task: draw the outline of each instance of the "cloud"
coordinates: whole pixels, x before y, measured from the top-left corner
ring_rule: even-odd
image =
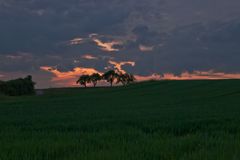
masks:
[[[84,41],[84,39],[82,38],[75,38],[71,40],[70,39],[69,45],[78,45],[83,43]]]
[[[159,74],[155,73],[150,75],[145,76],[139,75],[134,75],[137,81],[139,82],[153,80],[207,80],[236,79],[240,79],[240,73],[232,73],[216,72],[212,70],[208,71],[202,71],[184,72],[179,75],[175,75],[174,73],[167,73]],[[87,74],[90,75],[94,73],[98,73],[102,75],[104,73],[92,68],[83,68],[77,67],[70,71],[61,71],[53,67],[46,66],[42,66],[40,69],[42,70],[53,74],[51,81],[52,82],[56,85],[60,87],[64,87],[77,86],[79,85],[76,85],[76,81],[79,76]],[[123,64],[124,65],[128,65],[135,66],[135,62],[119,62],[109,61],[110,64],[114,65],[115,68],[120,71],[124,73],[126,73],[126,71],[122,69]],[[102,82],[101,85],[105,85],[107,84]]]
[[[161,80],[162,76],[158,74],[154,74],[147,76],[135,75],[136,80],[140,82],[143,81],[156,80]]]
[[[16,60],[18,60],[22,58],[22,56],[18,55],[6,55],[5,57],[9,59]]]
[[[123,68],[122,70],[122,66],[127,65],[129,65],[133,67],[135,66],[135,62],[131,61],[120,62],[116,62],[111,60],[108,62],[113,65],[114,65],[114,68],[123,73],[127,73],[126,72]]]
[[[63,72],[53,67],[47,66],[43,66],[39,68],[44,71],[46,71],[52,73],[54,77],[50,80],[60,86],[76,86],[76,80],[79,76],[84,75],[90,75],[94,73],[97,73],[102,74],[102,72],[95,70],[97,69],[91,68],[83,68],[77,67],[70,71]]]
[[[85,55],[82,56],[83,59],[92,60],[97,60],[99,58],[92,55],[88,54]]]
[[[140,44],[139,46],[139,50],[143,52],[149,52],[154,50],[154,46],[148,46]]]
[[[158,80],[213,80],[230,79],[240,79],[240,73],[229,73],[219,72],[215,72],[212,70],[208,71],[196,71],[190,72],[186,71],[180,74],[181,75],[176,75],[173,73],[163,73],[162,75],[158,74],[154,74],[147,76],[135,75],[135,79],[136,77],[137,81],[141,81]]]
[[[34,56],[32,54],[23,52],[20,52],[16,53],[9,53],[2,55],[0,53],[0,71],[30,71],[36,64],[37,59],[34,59]]]
[[[182,74],[178,76],[173,74],[174,73],[166,73],[160,78],[163,80],[203,80],[207,79],[211,80],[222,79],[240,79],[240,73],[229,73],[219,72],[215,72],[212,70],[208,71],[193,71],[192,73],[185,71],[187,72],[180,73]]]
[[[186,0],[181,1],[177,0],[130,0],[126,1],[118,0],[103,0],[99,1],[93,0],[27,0],[23,1],[15,0],[0,0],[0,66],[0,70],[10,72],[18,71],[26,73],[32,71],[37,71],[40,66],[57,66],[60,71],[67,71],[79,65],[92,68],[93,67],[99,70],[107,66],[110,59],[119,62],[123,60],[127,61],[129,60],[134,61],[138,65],[134,67],[122,66],[123,70],[127,67],[131,72],[144,75],[152,75],[152,73],[172,73],[178,77],[180,73],[186,70],[192,72],[195,70],[205,71],[213,69],[227,73],[240,72],[239,64],[240,56],[239,51],[240,31],[239,33],[240,20],[238,16],[240,12],[239,8],[240,4],[240,0],[218,0],[218,4],[213,1],[205,0],[198,1]],[[33,57],[19,54],[20,52],[25,53],[31,53]],[[90,61],[94,57],[100,58],[98,61]],[[92,57],[83,55],[90,52]],[[105,54],[108,53],[119,53],[117,54]],[[154,54],[143,54],[149,52]],[[48,74],[50,79],[51,74]]]
[[[93,42],[103,51],[111,52],[115,52],[120,51],[119,47],[124,45],[124,41],[126,41],[130,38],[128,37],[123,37],[108,35],[101,35],[94,33],[92,33],[87,36],[89,37],[83,38],[78,38],[78,37],[73,39],[69,41],[68,40],[68,45],[82,45],[91,44],[91,42]],[[106,42],[102,41],[103,38],[104,40],[105,38]]]
[[[103,42],[100,40],[96,38],[94,38],[93,40],[103,51],[112,52],[116,52],[120,50],[117,48],[115,48],[116,46],[121,45],[124,43],[120,41]]]
[[[23,52],[18,52],[20,53],[12,54],[8,54],[5,56],[7,59],[14,60],[21,60],[22,59],[27,60],[31,60],[33,58],[32,54]]]

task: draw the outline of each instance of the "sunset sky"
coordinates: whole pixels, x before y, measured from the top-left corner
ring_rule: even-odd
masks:
[[[107,70],[115,68],[124,72],[133,73],[138,80],[161,79],[211,79],[240,78],[240,0],[235,0],[0,0],[0,81],[25,76],[31,74],[36,82],[38,88],[73,86],[77,78],[82,74],[103,73]]]

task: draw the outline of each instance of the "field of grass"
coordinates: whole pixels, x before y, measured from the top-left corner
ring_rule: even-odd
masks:
[[[127,87],[86,89],[82,88],[62,89],[53,89],[45,90],[44,96],[8,97],[0,96],[0,160],[240,160],[240,80],[220,80],[218,81],[174,81],[148,82],[132,85]]]

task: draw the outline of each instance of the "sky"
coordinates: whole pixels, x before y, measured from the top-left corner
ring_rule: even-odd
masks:
[[[83,74],[102,73],[110,69],[116,69],[134,74],[139,81],[153,79],[215,79],[240,78],[240,0],[234,0],[121,0],[26,0],[0,0],[0,80],[4,80],[31,75],[39,88],[75,86],[76,78]]]

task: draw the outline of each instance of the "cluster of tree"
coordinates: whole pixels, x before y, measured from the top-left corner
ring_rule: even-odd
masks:
[[[95,73],[91,75],[84,75],[80,76],[80,77],[76,83],[81,85],[85,87],[87,87],[88,82],[89,83],[92,83],[95,88],[97,84],[97,83],[102,80],[109,82],[112,88],[114,82],[116,82],[116,84],[122,83],[124,86],[134,82],[135,81],[135,77],[132,74],[117,72],[113,70],[111,70],[101,75],[99,73]]]
[[[30,95],[35,93],[34,85],[35,87],[35,82],[32,81],[32,76],[28,76],[25,78],[21,78],[13,80],[7,81],[0,81],[0,91],[1,93],[6,95],[13,96]]]

